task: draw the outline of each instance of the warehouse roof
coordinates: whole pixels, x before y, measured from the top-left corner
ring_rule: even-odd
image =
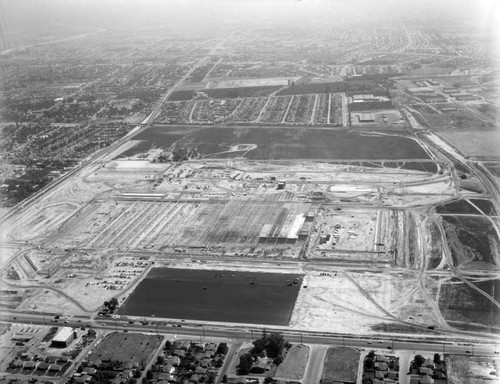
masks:
[[[62,327],[57,333],[52,340],[53,341],[65,342],[72,336],[73,330],[71,327]]]

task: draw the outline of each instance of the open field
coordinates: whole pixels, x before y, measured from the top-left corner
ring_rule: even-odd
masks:
[[[91,353],[87,359],[89,362],[104,361],[120,361],[123,368],[133,369],[136,364],[147,364],[158,347],[159,347],[164,336],[148,335],[140,333],[123,333],[113,332],[105,337]]]
[[[498,251],[499,243],[498,237],[490,221],[482,217],[466,216],[468,217],[447,215],[443,218],[449,248],[456,268],[490,268],[500,265],[500,256]]]
[[[358,367],[360,363],[360,353],[354,349],[341,347],[334,348],[329,348],[326,355],[323,370],[322,379],[326,381],[343,382],[356,382],[357,379]]]
[[[444,317],[451,325],[460,329],[472,329],[475,327],[484,327],[488,330],[495,333],[499,331],[500,317],[500,309],[484,295],[488,295],[498,302],[500,298],[500,280],[488,280],[468,285],[461,281],[455,279],[441,284],[439,295],[439,307]]]
[[[303,378],[309,355],[310,349],[307,345],[293,345],[288,351],[285,359],[282,364],[279,365],[275,375],[275,377],[284,378],[295,380],[299,380]]]
[[[498,131],[490,130],[481,130],[475,131],[471,130],[463,131],[450,131],[445,131],[439,132],[439,136],[455,147],[457,149],[465,156],[475,157],[479,158],[486,157],[497,157],[499,153],[500,143],[500,134]]]
[[[152,270],[120,308],[119,313],[135,316],[147,316],[154,315],[167,318],[246,323],[287,325],[294,307],[295,299],[301,286],[302,277],[296,274],[266,273],[258,273],[224,270],[198,270],[158,268]]]
[[[153,148],[160,148],[166,150],[170,148],[175,142],[191,132],[203,129],[195,126],[165,126],[157,125],[149,128],[145,131],[136,136],[134,141],[139,141],[136,145],[120,154],[119,157],[130,157],[137,154],[146,152]]]
[[[290,159],[294,158],[313,159],[429,159],[428,155],[417,142],[409,138],[401,136],[388,136],[374,135],[351,131],[332,131],[319,129],[271,128],[207,128],[187,135],[178,141],[177,145],[183,147],[196,147],[199,153],[205,156],[210,156],[224,151],[236,144],[256,144],[258,147],[248,152],[245,157],[252,160],[263,159]],[[214,156],[220,158],[234,157],[235,154],[228,153]]]
[[[445,355],[445,360],[448,367],[448,379],[450,384],[492,384],[499,381],[500,377],[500,359],[496,358],[492,358],[475,356],[451,355]]]

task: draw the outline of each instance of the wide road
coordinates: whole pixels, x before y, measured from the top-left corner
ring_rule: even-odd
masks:
[[[125,319],[119,319],[105,318],[93,320],[61,317],[57,322],[52,322],[52,317],[34,314],[19,314],[15,316],[8,314],[0,314],[0,322],[79,327],[92,328],[104,331],[132,331],[163,334],[167,337],[185,337],[189,338],[210,337],[229,339],[251,340],[262,332],[263,328],[249,328],[245,325],[234,326],[193,324],[156,322],[143,325],[137,321],[131,324]],[[493,356],[498,354],[499,344],[495,340],[484,338],[482,343],[477,340],[473,343],[452,343],[445,339],[439,340],[439,336],[424,335],[420,338],[392,338],[388,336],[380,338],[373,338],[357,336],[348,336],[267,328],[266,331],[271,332],[275,331],[284,334],[287,340],[293,343],[300,343],[345,346],[369,349],[394,350],[402,350],[469,355]]]

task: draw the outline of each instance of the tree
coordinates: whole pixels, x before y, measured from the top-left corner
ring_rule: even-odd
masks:
[[[372,349],[367,355],[367,357],[371,358],[371,359],[375,358],[375,353]]]
[[[416,355],[414,359],[414,363],[417,368],[421,367],[423,363],[424,363],[426,359],[421,355]]]
[[[172,344],[170,340],[167,340],[165,344],[165,345],[164,349],[166,350],[170,350],[172,348]]]
[[[249,373],[254,361],[254,359],[251,353],[247,353],[241,356],[240,357],[240,362],[237,368],[239,376],[240,375],[245,375]]]
[[[364,368],[367,370],[371,370],[375,367],[375,363],[373,359],[367,356],[364,361]]]
[[[227,383],[228,379],[227,374],[224,374],[222,378],[222,383]]]
[[[269,384],[273,382],[273,378],[271,377],[267,377],[264,379],[264,383],[267,384]]]
[[[146,374],[146,378],[149,380],[151,380],[153,378],[153,374],[151,370],[148,370]]]
[[[436,364],[440,364],[441,362],[441,358],[440,354],[436,353],[435,355],[434,353],[434,357],[433,362]]]
[[[220,343],[217,349],[216,354],[220,354],[224,355],[227,354],[228,350],[227,344],[225,343]]]
[[[276,358],[281,355],[286,345],[283,335],[279,333],[273,333],[268,335],[263,331],[263,336],[253,342],[254,346],[251,351],[251,355],[257,356],[261,355],[265,351],[268,357],[272,358]]]

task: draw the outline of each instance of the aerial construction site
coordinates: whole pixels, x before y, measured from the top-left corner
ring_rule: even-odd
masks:
[[[99,30],[70,39],[0,54],[0,67],[5,79],[5,108],[1,109],[0,145],[6,152],[1,170],[0,273],[0,323],[0,338],[10,339],[8,353],[16,358],[0,358],[0,373],[32,375],[37,369],[28,358],[79,339],[74,368],[57,369],[61,356],[39,370],[64,381],[99,383],[95,371],[87,382],[76,369],[85,356],[89,368],[96,367],[136,342],[134,330],[149,335],[137,343],[144,351],[131,356],[126,369],[136,369],[142,353],[168,360],[172,368],[179,354],[203,354],[205,369],[220,363],[210,382],[221,382],[220,371],[239,381],[235,361],[247,352],[256,335],[281,332],[294,342],[287,353],[308,362],[306,373],[285,376],[300,365],[286,360],[275,365],[275,378],[284,381],[369,383],[362,368],[371,359],[392,369],[401,362],[401,384],[416,383],[402,373],[411,372],[410,351],[449,353],[495,355],[500,329],[500,177],[497,90],[494,61],[475,40],[453,24],[437,26],[430,14],[416,23],[412,12],[397,17],[375,10],[383,22],[363,19],[344,3],[344,18],[333,25],[325,13],[325,30],[287,25],[247,29],[230,22],[207,32],[182,25],[182,38],[170,38],[170,24],[128,32],[121,29]],[[169,350],[160,335],[178,336],[197,338],[215,337],[222,346],[189,344]],[[345,354],[356,363],[353,380],[320,372],[323,361],[334,372],[344,372],[334,364]],[[333,340],[341,350],[317,352]],[[395,372],[384,374],[384,383],[399,382]],[[182,382],[197,369],[192,366],[174,381]],[[380,339],[377,354],[367,351],[374,338]],[[441,360],[435,357],[433,377],[438,380]],[[262,362],[254,357],[254,369],[269,371]],[[447,355],[447,364],[462,365],[459,358]],[[147,369],[160,371],[160,360]],[[399,342],[402,353],[394,356]]]

